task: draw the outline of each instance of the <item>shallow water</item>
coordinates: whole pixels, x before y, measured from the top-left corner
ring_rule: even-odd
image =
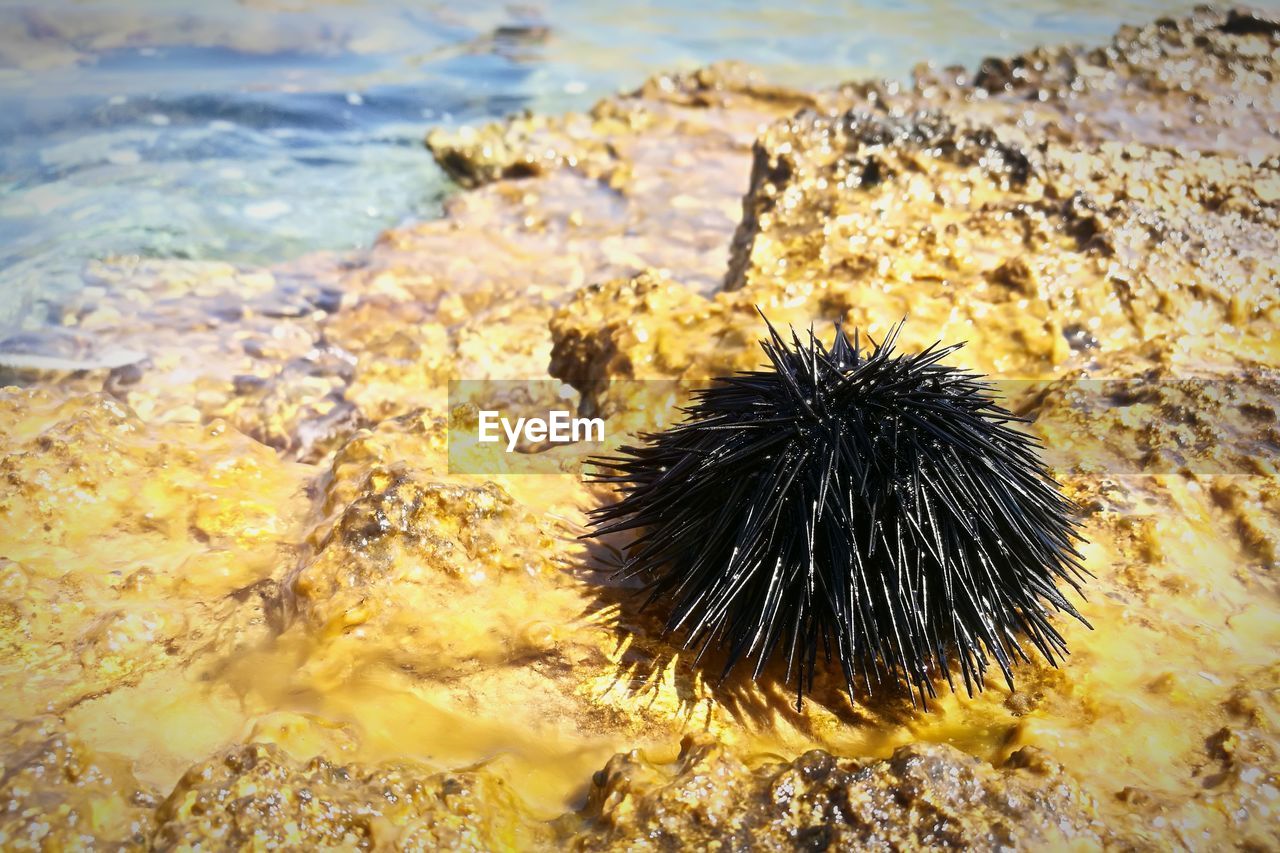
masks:
[[[1103,39],[1118,25],[1193,6],[1156,0],[1006,3],[983,0],[955,10],[936,0],[899,3],[810,0],[774,8],[728,1],[628,3],[625,13],[595,2],[411,4],[403,1],[250,0],[176,4],[152,0],[85,2],[0,3],[0,328],[39,321],[43,305],[77,289],[86,260],[115,255],[269,262],[317,249],[346,249],[368,244],[381,228],[436,213],[449,185],[419,143],[426,128],[498,117],[521,108],[552,112],[581,107],[618,88],[634,86],[652,72],[731,58],[757,64],[781,81],[818,86],[861,75],[904,77],[919,60],[972,64],[986,55],[1009,54],[1037,43]]]

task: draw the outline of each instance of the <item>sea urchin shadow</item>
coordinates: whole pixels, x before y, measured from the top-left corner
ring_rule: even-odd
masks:
[[[903,684],[924,702],[940,676],[955,690],[954,666],[969,694],[982,689],[992,660],[1012,690],[1014,663],[1028,660],[1028,641],[1054,666],[1068,650],[1049,618],[1052,609],[1085,621],[1057,587],[1063,582],[1079,593],[1085,577],[1073,504],[1062,496],[1037,457],[1039,442],[1010,426],[1020,419],[998,405],[982,377],[941,363],[960,346],[932,346],[911,356],[894,352],[898,328],[865,352],[838,327],[830,350],[810,332],[806,343],[792,330],[790,344],[769,324],[769,339],[761,343],[771,368],[720,378],[696,392],[682,423],[594,462],[595,481],[616,484],[622,497],[592,511],[592,536],[628,535],[621,576],[643,581],[649,604],[669,606],[665,627],[701,657],[711,648],[723,650],[724,676],[745,658],[757,679],[772,659],[782,659],[800,705],[819,664],[838,663],[850,695]]]

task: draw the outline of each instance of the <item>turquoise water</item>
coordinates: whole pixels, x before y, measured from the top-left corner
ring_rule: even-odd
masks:
[[[1138,23],[1194,5],[1140,0],[1009,3],[991,0],[957,5],[935,2],[674,2],[414,3],[391,0],[213,0],[203,3],[51,0],[37,3],[0,2],[0,328],[39,323],[59,297],[79,286],[86,261],[117,254],[270,263],[316,249],[356,249],[399,221],[436,215],[450,187],[420,143],[427,128],[496,118],[518,109],[553,111],[580,108],[616,89],[636,86],[650,73],[730,58],[755,63],[779,81],[817,86],[861,76],[907,77],[917,61],[974,64],[986,55],[1014,53],[1040,43],[1104,40],[1122,23]]]

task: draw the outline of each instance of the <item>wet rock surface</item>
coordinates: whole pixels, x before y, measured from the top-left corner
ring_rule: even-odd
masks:
[[[6,733],[6,753],[0,785],[0,844],[7,849],[70,849],[145,850],[152,834],[158,797],[135,780],[127,762],[117,757],[96,755],[52,718],[28,720]]]
[[[862,762],[838,758],[817,749],[784,764],[769,763],[752,770],[713,742],[688,738],[673,766],[655,766],[634,753],[617,756],[596,776],[584,814],[589,829],[575,840],[576,849],[666,850],[689,845],[721,845],[723,849],[815,850],[838,849],[985,849],[1080,846],[1099,847],[1115,843],[1096,813],[1093,803],[1058,766],[1030,747],[1014,754],[1000,771],[949,746],[924,744],[901,747],[887,760]]]
[[[154,846],[169,849],[200,846],[214,839],[225,849],[305,847],[366,850],[378,848],[476,850],[510,849],[529,842],[512,820],[516,812],[502,783],[481,772],[437,773],[409,764],[357,767],[332,764],[321,757],[299,766],[273,745],[249,744],[190,770],[158,809]]]
[[[314,256],[264,271],[182,261],[104,260],[85,272],[89,286],[0,359],[8,387],[0,396],[0,628],[2,847],[265,846],[668,848],[718,840],[733,848],[1276,846],[1280,603],[1274,573],[1280,514],[1276,317],[1280,160],[1276,24],[1254,13],[1206,11],[1123,31],[1105,47],[1046,48],[969,70],[922,68],[913,85],[867,82],[814,93],[775,87],[736,65],[656,78],[579,116],[530,117],[429,139],[431,151],[466,186],[439,220],[394,229],[357,256]],[[586,509],[611,496],[580,478],[581,459],[545,450],[558,477],[451,472],[446,433],[476,410],[450,407],[448,379],[526,378],[564,382],[569,400],[627,435],[672,392],[759,362],[760,307],[775,323],[822,327],[837,319],[877,337],[906,316],[901,348],[968,340],[957,361],[991,373],[1084,513],[1091,631],[1063,624],[1072,655],[1058,670],[1036,661],[1018,667],[1016,692],[994,683],[973,697],[943,692],[927,709],[890,690],[848,697],[839,678],[819,678],[801,710],[775,673],[716,683],[612,575],[611,545],[578,542]]]

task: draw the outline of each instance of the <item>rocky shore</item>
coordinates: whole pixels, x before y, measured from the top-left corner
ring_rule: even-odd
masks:
[[[515,117],[495,125],[427,136],[431,154],[463,187],[441,219],[387,231],[367,253],[318,256],[268,269],[124,258],[95,264],[46,329],[0,348],[0,589],[0,848],[303,847],[664,850],[719,842],[728,849],[1099,847],[1272,848],[1280,844],[1280,592],[1275,577],[1280,521],[1280,82],[1280,23],[1247,11],[1206,10],[1121,31],[1105,46],[1044,48],[970,69],[921,67],[912,83],[856,82],[817,92],[781,88],[734,64],[655,78],[580,115]],[[1083,507],[1091,630],[1061,623],[1072,653],[1059,669],[1038,660],[1019,666],[1017,691],[994,682],[974,697],[946,692],[924,709],[894,690],[850,698],[837,674],[818,682],[800,710],[779,678],[716,681],[661,635],[661,622],[612,578],[606,548],[581,543],[585,511],[610,497],[566,456],[561,476],[452,474],[448,471],[449,379],[557,379],[574,388],[580,406],[636,430],[616,380],[666,379],[680,387],[761,363],[759,307],[776,323],[826,328],[835,319],[877,337],[906,316],[901,349],[967,340],[958,362],[994,376],[1049,449],[1063,490]]]

